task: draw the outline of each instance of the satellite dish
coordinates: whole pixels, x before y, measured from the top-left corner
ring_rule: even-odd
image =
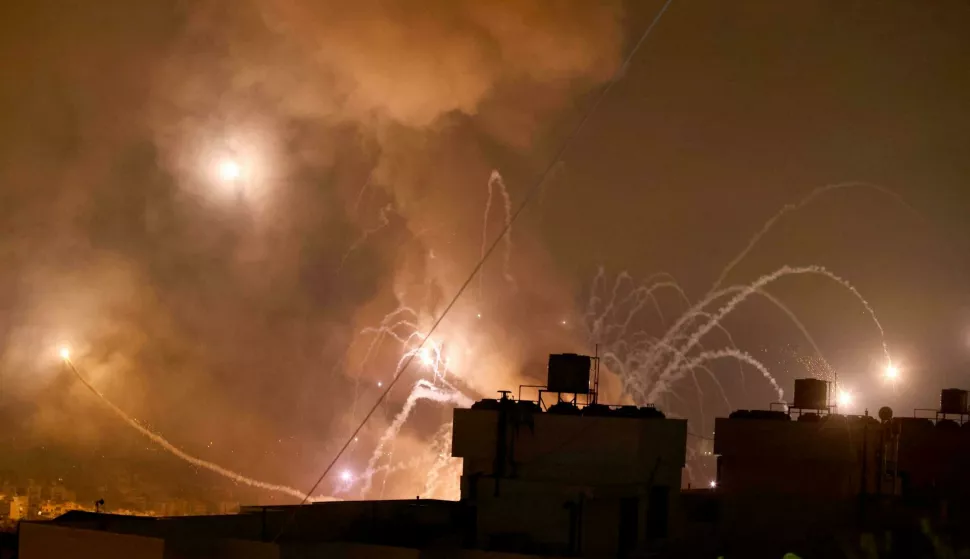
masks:
[[[878,415],[881,421],[886,422],[890,421],[893,416],[893,412],[891,408],[887,406],[885,406],[879,409]]]

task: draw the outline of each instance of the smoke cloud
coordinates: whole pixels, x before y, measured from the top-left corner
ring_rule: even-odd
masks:
[[[100,2],[98,9],[48,0],[13,0],[0,7],[0,56],[11,77],[0,85],[0,181],[0,265],[0,361],[4,387],[0,408],[20,436],[64,446],[73,462],[111,446],[155,454],[138,435],[126,431],[59,367],[54,347],[67,341],[90,381],[120,408],[194,455],[275,483],[298,486],[314,479],[377,396],[376,382],[388,382],[403,348],[394,339],[377,344],[363,331],[400,306],[411,308],[413,327],[426,331],[471,270],[480,252],[484,208],[493,169],[501,170],[513,201],[533,179],[527,153],[543,152],[542,125],[615,71],[623,43],[620,1],[325,1],[293,0]],[[457,381],[471,394],[515,387],[529,378],[528,364],[550,351],[584,350],[577,333],[557,326],[571,311],[571,286],[562,283],[528,229],[517,226],[506,266],[500,257],[483,269],[484,296],[469,292],[442,326],[440,341],[454,358]],[[402,448],[440,453],[430,442],[448,414],[431,406],[402,429]],[[408,397],[405,381],[346,460],[362,467],[375,443]],[[399,492],[409,496],[426,475],[402,475]],[[495,204],[484,222],[493,236],[504,219]],[[164,475],[182,481],[188,473],[178,464]],[[223,175],[226,162],[238,166],[238,178]]]

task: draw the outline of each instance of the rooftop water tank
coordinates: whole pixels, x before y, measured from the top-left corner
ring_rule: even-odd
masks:
[[[944,414],[966,414],[968,405],[968,394],[966,390],[950,388],[941,390],[940,412]]]
[[[795,379],[794,392],[794,401],[791,407],[802,409],[822,410],[828,408],[829,394],[829,388],[830,384],[826,381],[809,378]]]
[[[574,354],[551,354],[549,357],[548,366],[547,389],[552,392],[584,394],[590,392],[590,381],[591,357]]]

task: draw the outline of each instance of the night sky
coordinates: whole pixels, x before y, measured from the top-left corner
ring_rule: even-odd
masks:
[[[822,266],[853,284],[876,312],[900,379],[888,384],[880,334],[863,305],[831,279],[804,275],[785,277],[764,287],[796,315],[821,350],[821,358],[787,315],[756,294],[723,319],[738,347],[766,365],[789,397],[793,379],[831,366],[854,398],[853,413],[890,403],[899,415],[936,404],[940,387],[970,387],[970,245],[970,106],[970,5],[964,2],[682,2],[674,0],[579,134],[570,136],[663,5],[663,1],[413,1],[269,0],[68,4],[53,0],[6,0],[0,8],[0,365],[5,468],[18,473],[71,469],[78,483],[95,484],[102,455],[146,473],[162,493],[219,480],[159,450],[106,409],[59,361],[57,347],[68,343],[77,367],[114,403],[188,453],[261,480],[307,489],[378,397],[408,346],[366,330],[394,324],[398,337],[428,331],[499,231],[567,140],[570,147],[430,341],[449,362],[450,389],[472,399],[543,380],[545,354],[564,351],[628,353],[631,346],[655,343],[687,308],[673,289],[660,289],[623,331],[590,332],[590,298],[607,297],[623,271],[639,282],[660,271],[673,275],[692,301],[704,297],[725,267],[776,212],[826,185],[856,181],[867,185],[832,189],[783,217],[728,276],[723,286],[746,284],[783,266]],[[765,407],[779,397],[754,367],[719,359],[677,382],[656,403],[703,432],[732,408]],[[387,451],[391,474],[376,473],[368,496],[450,495],[445,487],[429,491],[429,471],[454,467],[438,460],[451,405],[421,401]],[[420,354],[321,490],[341,497],[360,497],[367,461],[420,378],[438,381]],[[624,371],[606,361],[606,393],[613,401],[645,403],[630,378],[651,387],[663,369]],[[702,342],[711,351],[728,345],[723,332],[712,331]],[[246,498],[265,502],[286,497],[262,491]]]

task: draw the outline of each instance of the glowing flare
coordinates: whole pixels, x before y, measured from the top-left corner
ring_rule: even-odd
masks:
[[[422,348],[419,355],[420,355],[421,362],[425,365],[429,366],[433,364],[434,360],[431,355],[427,348]]]
[[[886,377],[892,380],[897,378],[899,374],[899,369],[895,365],[889,364],[886,368],[885,373]]]
[[[716,488],[717,487],[717,483],[715,480],[711,480],[709,484],[712,489]]]
[[[59,354],[61,358],[62,359],[66,361],[70,360],[70,349],[66,346],[62,346],[59,350]]]
[[[349,483],[354,480],[353,479],[353,474],[349,470],[345,470],[341,472],[340,477],[341,481],[345,483]]]
[[[846,407],[852,404],[853,398],[852,394],[850,392],[840,389],[837,396],[837,404],[841,407]]]
[[[229,159],[220,163],[219,168],[219,174],[222,180],[226,182],[233,182],[240,178],[242,171],[240,166],[236,161]]]

